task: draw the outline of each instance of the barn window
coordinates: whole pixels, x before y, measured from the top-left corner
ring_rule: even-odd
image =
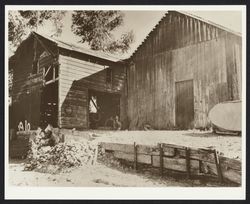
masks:
[[[45,84],[49,84],[54,82],[58,80],[59,78],[59,65],[57,64],[50,64],[52,65],[48,65],[44,68],[44,72],[43,70],[44,74]]]
[[[97,113],[97,97],[95,96],[91,96],[89,104],[89,109],[90,113]]]
[[[52,80],[53,80],[53,69],[51,65],[50,66],[46,66],[45,69],[45,78],[46,82]]]
[[[111,68],[107,68],[106,71],[106,83],[110,83],[111,85],[112,81],[112,69]]]

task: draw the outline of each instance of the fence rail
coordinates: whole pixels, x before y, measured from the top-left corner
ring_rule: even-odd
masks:
[[[171,144],[161,143],[155,146],[136,144],[130,144],[110,143],[101,142],[99,145],[103,152],[104,151],[112,152],[115,158],[129,161],[134,162],[134,168],[137,168],[138,163],[147,164],[159,168],[159,172],[162,176],[165,169],[173,170],[186,173],[188,178],[192,177],[194,175],[205,175],[216,176],[221,183],[224,180],[228,180],[236,183],[241,184],[241,162],[238,160],[220,156],[218,151],[215,149],[191,148],[190,147],[180,146]]]

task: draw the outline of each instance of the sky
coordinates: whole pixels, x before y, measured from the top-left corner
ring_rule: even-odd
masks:
[[[130,30],[133,30],[135,35],[135,41],[131,45],[131,49],[126,53],[122,56],[125,58],[129,57],[134,51],[141,43],[153,28],[164,15],[167,11],[149,11],[151,10],[143,11],[138,11],[132,10],[134,11],[123,11],[125,15],[124,18],[124,24],[115,31],[115,36],[119,37],[122,32]],[[241,11],[190,11],[189,9],[188,13],[198,16],[215,23],[223,26],[237,32],[241,32],[242,25],[241,22],[242,20]],[[79,38],[72,33],[71,28],[71,16],[69,12],[63,20],[64,27],[63,31],[59,39],[68,42],[75,44],[78,44]],[[50,26],[45,26],[38,31],[40,32],[49,35],[53,33]],[[85,44],[81,46],[87,47]]]

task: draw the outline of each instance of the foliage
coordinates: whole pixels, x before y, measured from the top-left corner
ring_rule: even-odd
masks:
[[[55,34],[58,35],[62,32],[62,29],[63,25],[61,20],[65,16],[66,12],[67,11],[39,10],[41,11],[27,10],[19,10],[17,11],[9,11],[8,16],[8,40],[12,49],[13,49],[19,45],[24,38],[26,38],[30,31],[37,31],[38,28],[42,26],[47,22],[51,22],[52,23],[55,30]]]
[[[123,53],[129,49],[129,45],[133,42],[134,36],[132,31],[127,32],[122,34],[119,39],[115,39],[114,32],[117,28],[123,24],[123,20],[124,14],[120,11],[74,11],[72,15],[72,31],[77,35],[81,37],[81,42],[83,43],[87,42],[91,48],[91,49],[96,50],[101,50],[111,52],[119,52]]]
[[[62,21],[67,12],[72,15],[72,24],[71,26],[73,33],[80,37],[82,43],[88,43],[91,49],[96,50],[100,50],[110,52],[118,52],[123,53],[128,50],[130,45],[134,39],[134,35],[132,31],[125,32],[120,35],[119,38],[115,38],[114,32],[123,24],[123,20],[124,16],[123,12],[119,11],[75,11],[71,12],[67,11],[43,10],[16,10],[12,11],[9,11],[8,16],[8,39],[10,47],[12,53],[18,45],[24,40],[31,31],[36,31],[47,23],[51,23],[54,29],[53,36],[57,36],[61,34],[64,22]]]

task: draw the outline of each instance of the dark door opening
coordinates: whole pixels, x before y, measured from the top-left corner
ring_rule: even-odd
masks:
[[[89,90],[89,125],[90,129],[108,129],[112,127],[112,122],[111,118],[113,118],[117,115],[120,119],[120,95],[118,94],[102,92],[91,90]]]
[[[40,124],[42,128],[46,127],[49,123],[50,124],[54,127],[58,127],[58,81],[51,83],[42,88],[41,98],[40,119]]]
[[[176,126],[181,129],[188,129],[193,128],[194,114],[194,105],[193,86],[193,80],[188,80],[186,81],[176,82],[175,88],[176,92],[176,110],[175,108],[176,116]]]

